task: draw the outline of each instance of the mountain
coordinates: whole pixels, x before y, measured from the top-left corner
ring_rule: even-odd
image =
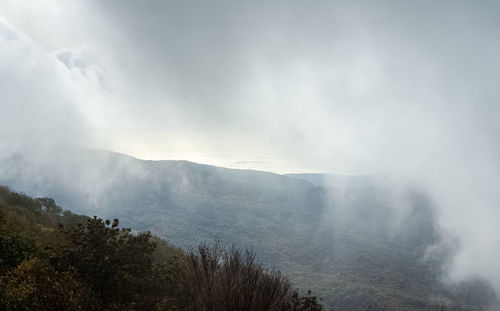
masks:
[[[453,248],[437,227],[431,201],[415,187],[403,186],[388,178],[377,176],[345,176],[314,174],[282,175],[259,171],[230,169],[181,161],[145,161],[114,152],[81,148],[69,145],[58,147],[59,152],[24,149],[2,158],[0,164],[0,183],[33,196],[51,196],[62,206],[75,212],[102,217],[118,217],[123,225],[139,230],[149,230],[178,246],[187,248],[202,241],[218,239],[227,244],[233,243],[254,249],[268,266],[276,266],[288,274],[298,287],[312,290],[335,308],[354,310],[372,305],[389,310],[438,310],[443,306],[456,310],[482,310],[496,298],[487,283],[476,279],[457,284],[442,283],[442,279]]]
[[[380,186],[380,184],[384,182],[383,178],[379,176],[369,175],[338,175],[334,174],[312,173],[303,173],[299,174],[285,174],[285,176],[307,181],[315,186],[320,187],[326,188],[349,189],[359,189]]]

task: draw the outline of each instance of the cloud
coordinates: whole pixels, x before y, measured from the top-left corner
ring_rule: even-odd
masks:
[[[94,143],[103,127],[113,128],[113,114],[111,110],[114,101],[111,92],[113,84],[103,60],[89,48],[81,47],[72,47],[48,49],[45,40],[37,41],[5,18],[0,16],[0,77],[1,107],[0,121],[2,125],[0,136],[4,146],[11,145],[41,143],[52,143],[60,141],[70,141],[83,144]]]
[[[500,235],[496,227],[500,198],[496,190],[500,184],[500,167],[498,163],[500,130],[496,118],[500,113],[498,84],[499,68],[496,58],[500,42],[496,33],[500,23],[493,13],[499,5],[488,2],[472,5],[465,2],[432,2],[404,3],[388,1],[383,3],[328,1],[311,3],[293,2],[258,2],[251,5],[231,2],[150,2],[146,5],[122,0],[118,6],[116,2],[107,2],[99,7],[122,34],[116,44],[131,48],[122,60],[125,70],[147,81],[138,84],[157,96],[167,93],[169,101],[149,101],[146,105],[151,112],[172,111],[174,116],[192,126],[210,131],[215,129],[230,132],[238,130],[243,138],[249,133],[273,143],[275,154],[291,156],[305,167],[319,171],[392,174],[417,182],[433,196],[442,227],[460,237],[461,249],[452,268],[454,277],[478,274],[493,281],[500,291],[500,272],[497,267],[500,255],[495,246]],[[154,123],[164,120],[147,114],[147,119]],[[486,254],[476,261],[478,253]]]
[[[85,121],[80,118],[77,104],[81,99],[77,98],[78,94],[73,94],[75,88],[68,76],[68,71],[51,55],[26,36],[4,20],[0,20],[0,88],[2,113],[0,115],[0,122],[2,126],[1,136],[3,140],[15,140],[28,137],[38,139],[42,139],[52,136],[64,136],[60,138],[71,138],[81,135],[85,130]]]
[[[497,227],[500,178],[499,77],[498,3],[486,1],[472,4],[464,1],[377,2],[317,1],[313,3],[297,1],[254,2],[214,1],[77,1],[64,5],[42,0],[37,11],[22,5],[4,5],[10,19],[16,21],[16,28],[3,21],[0,28],[0,80],[1,84],[3,136],[91,136],[91,145],[118,150],[127,145],[127,152],[166,154],[234,154],[235,147],[242,159],[265,159],[266,168],[284,171],[324,171],[342,173],[381,173],[394,175],[417,182],[431,194],[442,228],[460,237],[461,248],[452,267],[453,276],[460,277],[476,274],[489,278],[500,292],[499,250],[500,232]],[[229,156],[226,165],[239,161]],[[46,24],[44,14],[49,14],[51,23]]]

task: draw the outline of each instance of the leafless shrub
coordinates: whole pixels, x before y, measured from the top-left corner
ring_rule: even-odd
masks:
[[[249,250],[243,250],[234,246],[228,249],[221,246],[219,242],[209,244],[201,244],[196,250],[192,250],[186,257],[185,263],[187,275],[196,294],[197,302],[202,310],[211,311],[219,310],[224,311],[249,311],[282,310],[290,293],[291,283],[287,278],[277,270],[267,269],[256,258],[255,253]]]

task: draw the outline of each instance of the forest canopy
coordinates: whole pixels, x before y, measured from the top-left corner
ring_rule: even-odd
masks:
[[[302,296],[293,288],[291,281],[280,270],[267,268],[251,250],[225,246],[218,242],[204,243],[187,251],[175,247],[148,232],[133,233],[130,228],[121,228],[117,218],[112,221],[75,214],[60,207],[50,198],[34,198],[10,191],[7,187],[0,187],[0,310],[204,310],[208,311],[217,310],[324,310],[319,300],[309,292]]]

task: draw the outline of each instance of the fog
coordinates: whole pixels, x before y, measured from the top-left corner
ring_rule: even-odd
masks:
[[[235,168],[248,168],[282,173],[301,172],[324,172],[348,174],[386,174],[418,185],[432,197],[441,229],[458,237],[460,247],[450,266],[450,278],[459,280],[475,274],[489,279],[500,293],[500,232],[498,228],[500,193],[500,126],[497,120],[500,113],[498,13],[500,8],[496,2],[435,1],[401,2],[315,1],[238,2],[230,1],[81,1],[61,2],[43,0],[32,3],[27,1],[0,1],[0,158],[9,156],[25,143],[42,142],[46,149],[39,157],[50,157],[51,152],[63,152],[53,145],[62,139],[84,146],[118,151],[146,159],[183,159]]]

